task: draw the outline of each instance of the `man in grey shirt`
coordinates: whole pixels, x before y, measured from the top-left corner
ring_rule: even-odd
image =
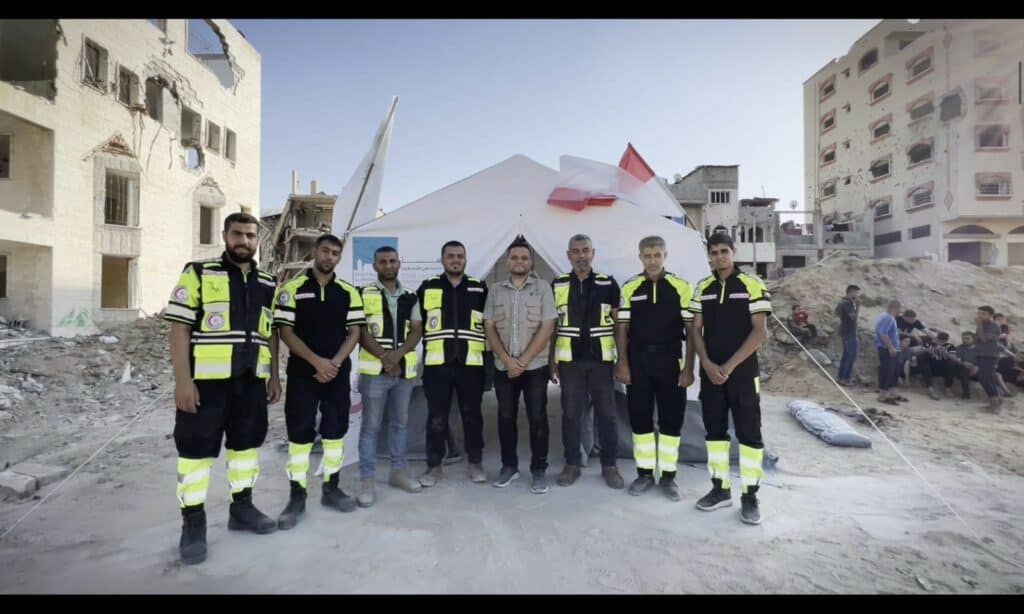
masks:
[[[546,477],[549,431],[547,415],[547,386],[549,372],[546,348],[557,317],[550,285],[533,274],[533,250],[520,235],[507,249],[507,262],[511,278],[493,286],[486,300],[483,317],[486,338],[495,356],[495,371],[494,383],[498,406],[502,469],[493,486],[505,487],[518,477],[517,432],[516,420],[520,394],[524,397],[529,424],[531,455],[531,492],[540,494],[548,491]]]
[[[978,374],[978,379],[988,397],[987,411],[998,413],[1001,407],[1001,402],[995,378],[996,368],[999,356],[998,339],[1000,335],[1000,330],[993,318],[995,313],[993,307],[985,305],[978,308],[976,318],[976,346]]]
[[[860,304],[860,288],[852,284],[846,287],[846,295],[837,306],[835,312],[840,317],[840,336],[843,342],[843,352],[838,372],[838,383],[845,386],[851,385],[851,379],[858,352],[857,324]]]

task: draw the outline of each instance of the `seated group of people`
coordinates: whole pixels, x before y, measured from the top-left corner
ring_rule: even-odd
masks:
[[[961,332],[961,345],[955,345],[947,332],[935,330],[924,325],[913,310],[909,309],[896,319],[900,335],[900,347],[897,359],[897,377],[909,386],[912,376],[920,376],[929,396],[933,399],[939,399],[940,395],[935,385],[935,379],[942,379],[946,396],[954,396],[954,383],[959,382],[961,398],[970,399],[970,381],[978,381],[976,337],[974,332],[968,331]],[[1001,331],[999,340],[1000,356],[997,364],[996,385],[1001,396],[1012,396],[1008,382],[1024,389],[1024,355],[1013,342],[1004,315],[997,313],[994,318]]]

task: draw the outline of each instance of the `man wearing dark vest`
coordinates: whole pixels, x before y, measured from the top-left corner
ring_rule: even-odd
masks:
[[[428,418],[426,432],[427,471],[420,477],[421,484],[428,487],[436,485],[444,476],[442,467],[449,427],[449,413],[453,391],[457,394],[465,437],[465,446],[468,457],[468,475],[474,483],[484,483],[488,480],[482,467],[483,437],[483,422],[481,405],[484,383],[485,333],[483,323],[483,312],[487,296],[486,282],[465,275],[466,247],[458,241],[448,241],[440,252],[445,274],[424,280],[417,291],[424,331],[423,372],[424,391],[428,405]]]

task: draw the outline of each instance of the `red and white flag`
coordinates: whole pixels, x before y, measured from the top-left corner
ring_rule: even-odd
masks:
[[[588,206],[610,206],[619,198],[661,215],[675,217],[682,213],[678,203],[631,144],[628,144],[618,166],[572,156],[561,156],[560,161],[560,171],[557,185],[548,198],[548,204],[579,211]]]

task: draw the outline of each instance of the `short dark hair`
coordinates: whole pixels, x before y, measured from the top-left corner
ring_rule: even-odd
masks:
[[[1000,313],[995,313],[994,315],[993,313],[993,318],[1005,317],[1004,314]]]
[[[324,234],[317,238],[315,244],[315,248],[319,248],[323,243],[329,243],[341,249],[343,247],[341,242],[339,238],[332,234]]]
[[[906,340],[910,340],[911,339],[910,335],[909,335],[905,333],[900,333],[899,336],[900,341]]]
[[[945,332],[940,332],[937,334],[937,338],[941,341],[947,341],[949,338],[949,333]]]
[[[441,254],[443,257],[445,250],[449,247],[461,247],[465,251],[465,246],[460,242],[456,240],[450,240],[443,245],[441,249]]]
[[[962,331],[961,333],[961,337],[968,337],[968,336],[972,337],[976,336],[974,331]]]
[[[225,232],[229,229],[231,225],[235,223],[242,224],[254,224],[259,225],[259,220],[250,214],[242,212],[235,212],[230,214],[225,218],[223,228]]]
[[[903,317],[912,317],[916,319],[917,315],[915,311],[911,309],[906,309],[903,314]]]
[[[393,253],[398,254],[397,249],[392,246],[388,245],[384,245],[377,248],[374,252],[373,257],[373,261],[375,262],[378,254],[385,253]]]
[[[722,232],[715,232],[707,239],[707,247],[709,254],[713,245],[726,245],[733,251],[735,251],[734,241],[729,234]]]
[[[1010,330],[1009,326],[1006,324],[1004,324],[1000,326],[1000,331],[1004,334],[1009,334]]]
[[[846,294],[848,294],[853,291],[859,291],[862,289],[858,286],[853,284],[851,284],[846,287]]]
[[[534,251],[530,245],[522,235],[517,235],[513,241],[509,245],[506,250],[506,256],[510,255],[512,248],[523,248],[527,249],[532,260],[534,255]]]
[[[994,316],[995,312],[993,308],[992,307],[987,305],[983,305],[978,308],[978,311],[983,311],[987,312],[990,316]]]

